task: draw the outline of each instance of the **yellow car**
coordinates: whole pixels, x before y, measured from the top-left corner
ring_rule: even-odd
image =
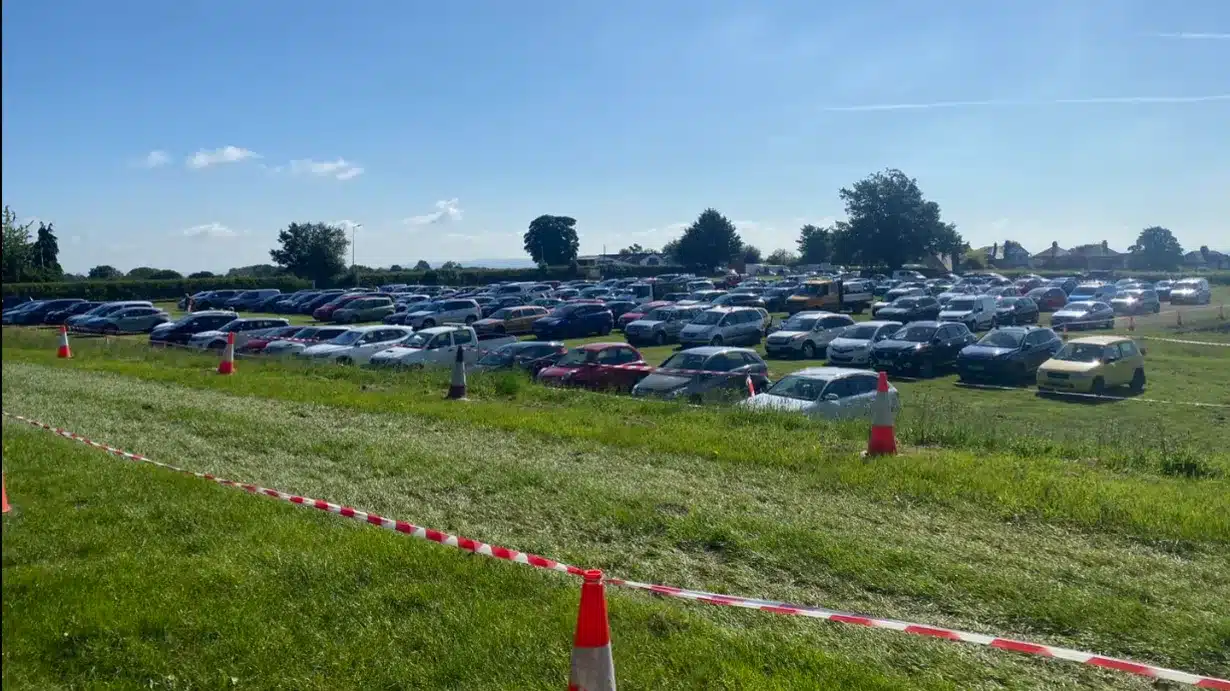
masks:
[[[1144,352],[1132,339],[1120,336],[1094,336],[1070,340],[1055,356],[1042,364],[1037,371],[1036,381],[1039,391],[1070,392],[1100,394],[1113,387],[1128,385],[1133,392],[1140,392],[1145,388]]]
[[[550,312],[546,308],[537,306],[519,306],[500,309],[487,318],[476,321],[473,326],[478,333],[519,334],[533,333],[533,323],[538,319],[545,316]]]

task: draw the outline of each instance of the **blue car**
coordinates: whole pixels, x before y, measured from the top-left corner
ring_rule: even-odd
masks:
[[[965,347],[959,353],[955,364],[961,381],[1009,380],[1016,383],[1032,381],[1040,365],[1052,357],[1063,347],[1063,342],[1052,329],[1039,327],[1000,327],[988,333],[976,343]]]
[[[608,335],[614,328],[614,315],[603,303],[582,303],[580,304],[565,304],[558,307],[548,315],[533,322],[533,332],[538,340],[556,340],[594,335]]]

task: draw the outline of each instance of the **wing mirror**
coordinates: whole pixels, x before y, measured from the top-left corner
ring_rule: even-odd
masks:
[[[827,393],[821,399],[827,402],[835,402],[839,400],[839,396],[834,393]]]

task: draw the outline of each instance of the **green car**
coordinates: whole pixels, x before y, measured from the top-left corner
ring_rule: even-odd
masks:
[[[395,307],[392,299],[388,297],[369,297],[354,300],[341,309],[336,310],[332,316],[332,321],[339,323],[352,323],[380,321],[385,317],[394,313]]]

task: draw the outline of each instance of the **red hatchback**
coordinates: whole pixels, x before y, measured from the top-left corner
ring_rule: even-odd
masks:
[[[312,314],[313,318],[317,321],[329,321],[333,313],[338,309],[342,308],[348,303],[362,297],[368,297],[367,293],[359,293],[357,294],[345,294],[340,296],[316,309]]]
[[[1037,304],[1040,311],[1045,312],[1053,312],[1062,309],[1066,304],[1068,300],[1067,295],[1062,288],[1055,286],[1048,287],[1037,287],[1027,293],[1027,297],[1033,300]]]
[[[571,350],[552,366],[542,369],[537,376],[539,382],[550,385],[577,387],[599,390],[614,390],[622,392],[630,392],[634,385],[648,374],[648,366],[637,349],[625,343],[591,343]]]

